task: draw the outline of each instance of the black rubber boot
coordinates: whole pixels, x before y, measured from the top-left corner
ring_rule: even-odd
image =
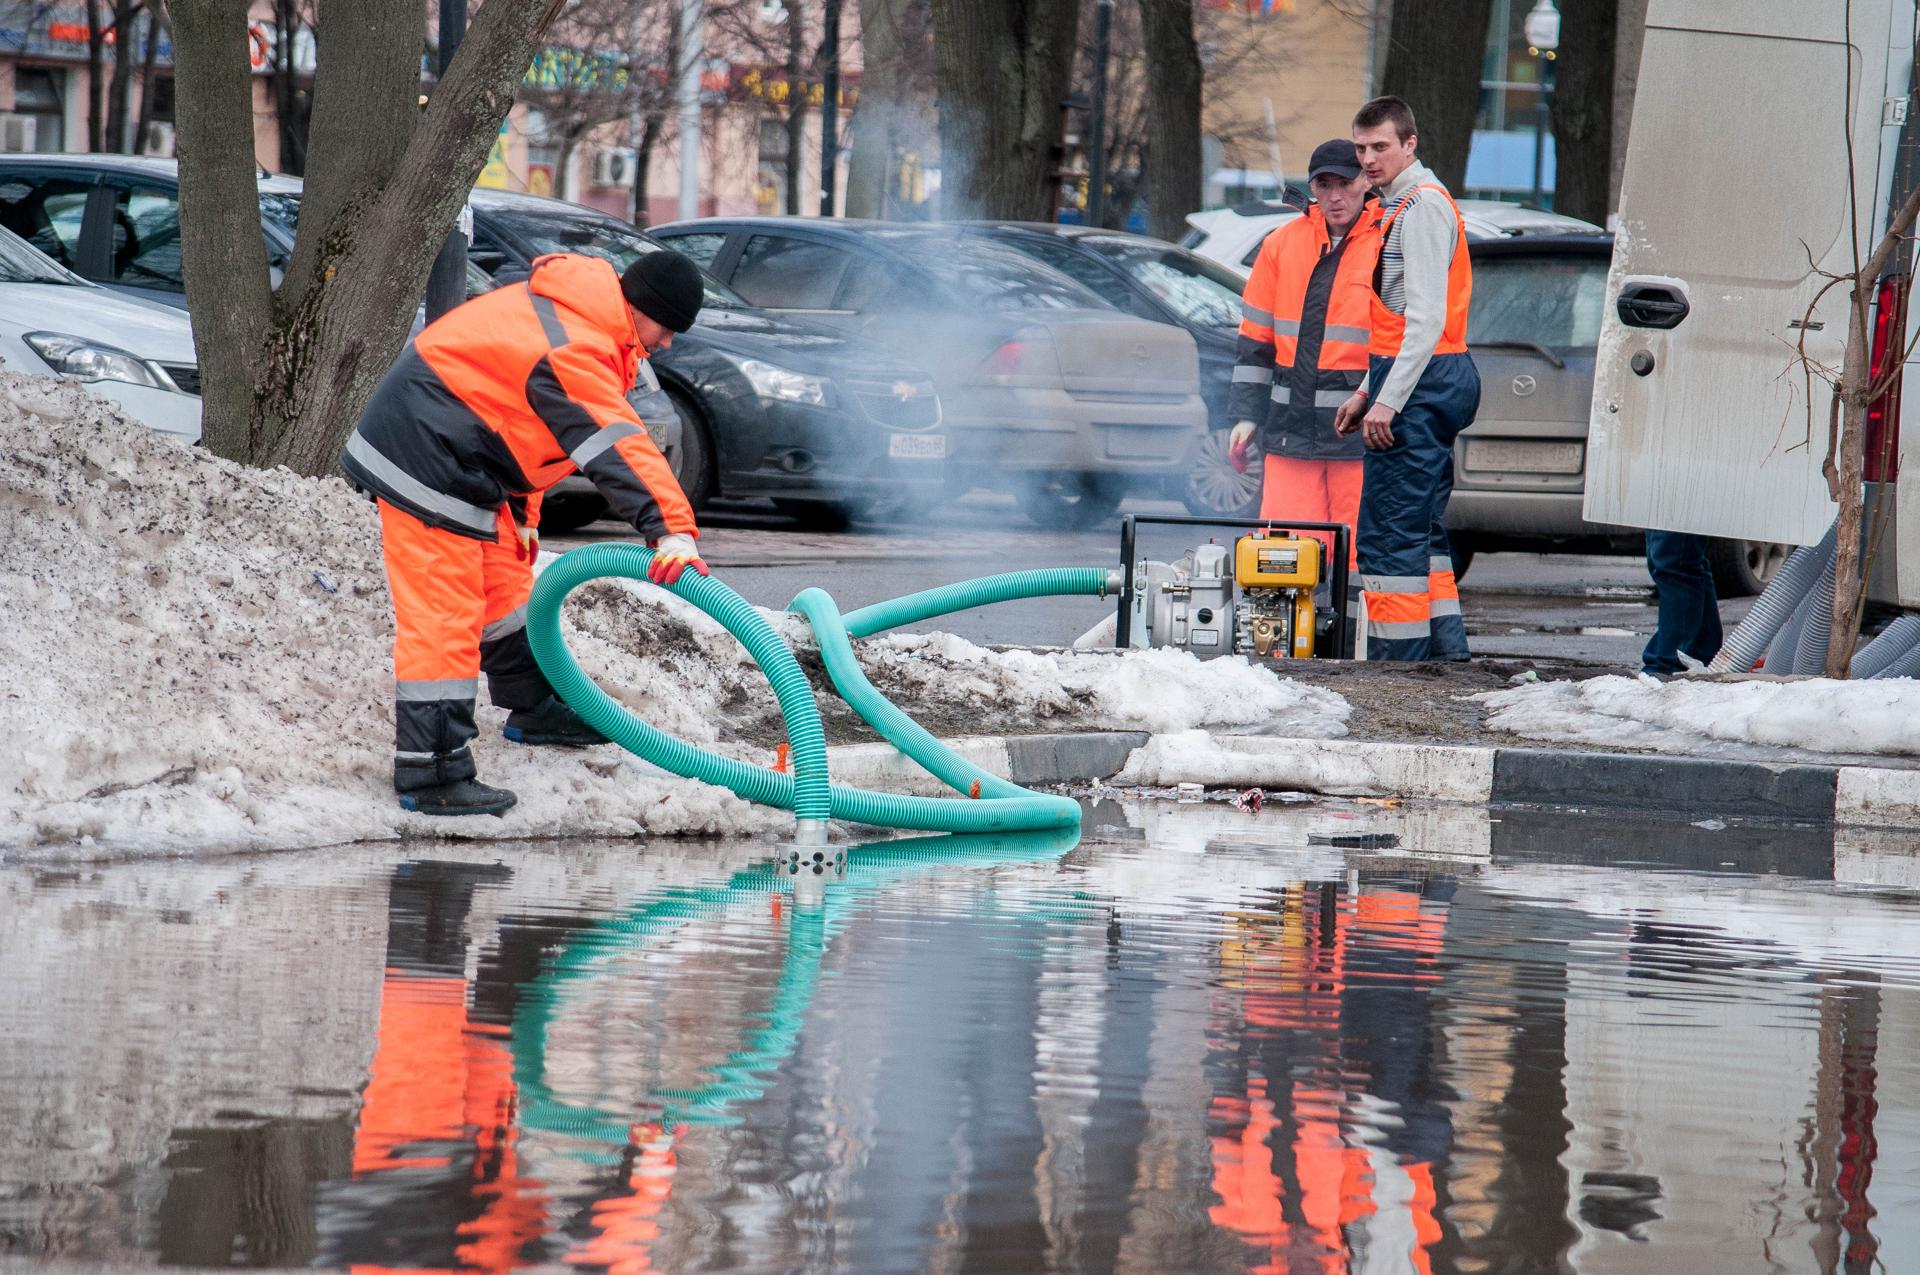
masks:
[[[476,815],[501,816],[516,804],[517,798],[513,792],[485,784],[473,779],[463,779],[398,793],[398,801],[404,810],[435,816]]]
[[[514,710],[507,719],[502,733],[508,740],[522,744],[570,747],[586,747],[610,742],[607,738],[585,722],[574,710],[554,696],[549,696],[535,708]]]

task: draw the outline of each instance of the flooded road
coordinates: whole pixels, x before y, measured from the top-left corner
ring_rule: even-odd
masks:
[[[1246,814],[1216,805],[1092,806],[1083,838],[926,839],[847,849],[842,862],[794,870],[762,845],[393,846],[231,860],[0,873],[0,1262],[442,1270],[1541,1272],[1832,1272],[1920,1270],[1920,901],[1910,849],[1834,847],[1832,833],[1656,825],[1327,801]]]

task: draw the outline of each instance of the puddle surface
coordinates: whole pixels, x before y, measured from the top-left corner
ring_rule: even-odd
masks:
[[[1834,882],[1835,851],[1803,836],[1368,808],[1331,804],[1248,815],[1197,806],[1097,807],[1084,840],[919,841],[851,852],[843,869],[793,875],[755,846],[614,845],[350,850],[278,858],[0,874],[0,1257],[106,1264],[354,1266],[370,1270],[1578,1272],[1920,1270],[1920,898],[1894,889]],[[1309,838],[1391,825],[1400,845],[1385,853],[1338,850]]]

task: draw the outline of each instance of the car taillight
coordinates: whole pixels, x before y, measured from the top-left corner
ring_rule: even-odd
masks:
[[[991,383],[1003,385],[1056,384],[1060,376],[1058,356],[1050,335],[1044,331],[1030,328],[1003,342],[986,357],[980,368],[981,377]]]
[[[1026,354],[1026,343],[1016,340],[1010,340],[1001,345],[991,353],[983,363],[982,372],[988,376],[1010,376],[1020,374]]]
[[[1878,289],[1871,341],[1869,384],[1878,384],[1891,365],[1893,371],[1884,389],[1868,403],[1864,474],[1867,482],[1892,483],[1898,479],[1899,422],[1901,387],[1905,347],[1906,312],[1911,276],[1899,275],[1883,278]]]

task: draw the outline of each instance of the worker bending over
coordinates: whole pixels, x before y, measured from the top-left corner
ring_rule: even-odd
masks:
[[[384,556],[395,614],[396,740],[394,782],[402,808],[435,815],[502,814],[515,803],[514,793],[478,782],[470,746],[479,673],[487,673],[492,702],[510,710],[504,734],[518,743],[577,747],[607,742],[555,696],[534,658],[524,625],[536,558],[539,493],[575,472],[584,473],[656,551],[649,578],[670,585],[688,565],[703,575],[692,507],[626,398],[645,362],[693,324],[705,295],[698,267],[679,253],[660,251],[643,256],[620,275],[604,259],[564,254],[538,258],[528,278],[465,303],[423,330],[379,385],[340,459],[349,481],[378,498]]]
[[[1354,530],[1362,497],[1363,441],[1334,431],[1335,412],[1366,379],[1372,278],[1379,252],[1379,210],[1350,139],[1334,139],[1317,146],[1310,160],[1309,185],[1315,201],[1306,214],[1266,236],[1245,289],[1237,359],[1232,377],[1230,461],[1242,473],[1255,438],[1264,457],[1260,518],[1343,523]],[[1331,536],[1317,536],[1331,552]]]
[[[1454,476],[1452,442],[1474,419],[1480,399],[1480,381],[1465,341],[1473,278],[1464,223],[1447,189],[1415,156],[1417,138],[1412,111],[1402,99],[1389,96],[1369,101],[1354,118],[1354,140],[1363,169],[1382,196],[1381,244],[1371,303],[1369,378],[1336,415],[1339,433],[1360,432],[1366,447],[1364,488],[1359,518],[1359,563],[1366,605],[1368,658],[1408,661],[1468,659],[1468,650],[1444,520]]]

